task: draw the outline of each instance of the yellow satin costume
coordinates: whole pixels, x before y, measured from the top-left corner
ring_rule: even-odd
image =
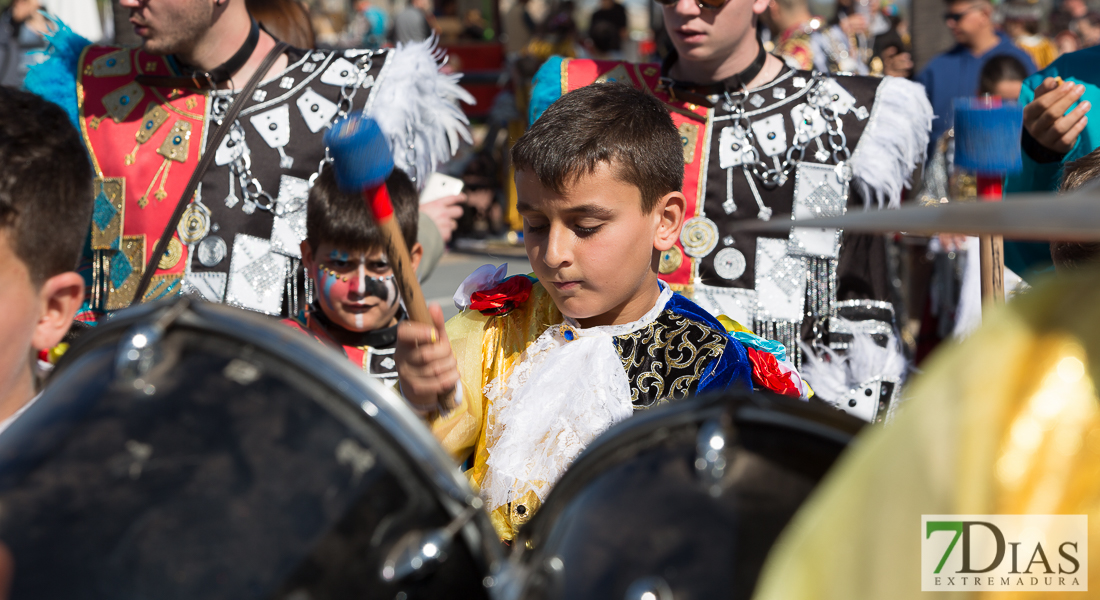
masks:
[[[941,350],[907,391],[908,400],[893,425],[870,429],[852,446],[785,531],[769,557],[756,592],[756,600],[832,599],[849,600],[984,597],[1007,600],[1048,597],[1050,592],[1007,591],[927,593],[921,591],[921,514],[1075,514],[1088,516],[1088,539],[1094,554],[1100,547],[1100,403],[1094,383],[1100,374],[1100,272],[1092,271],[1053,279],[986,317],[984,326],[969,339]],[[1094,587],[1100,583],[1100,560],[1092,559],[1086,569]]]
[[[479,489],[485,475],[490,440],[484,439],[485,421],[490,413],[490,402],[483,393],[486,385],[501,375],[509,373],[528,346],[550,326],[561,323],[564,319],[540,283],[534,283],[528,302],[524,302],[503,318],[485,316],[474,310],[466,310],[446,322],[446,331],[458,363],[463,393],[462,404],[450,414],[432,423],[432,431],[448,452],[459,462],[465,462],[472,454],[473,466],[466,474],[475,489]],[[502,539],[511,540],[517,529],[537,511],[541,503],[535,492],[529,492],[522,501],[503,506],[490,513],[492,524]]]

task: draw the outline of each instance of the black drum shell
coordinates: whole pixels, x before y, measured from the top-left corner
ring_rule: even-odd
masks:
[[[474,498],[459,471],[399,398],[354,370],[346,359],[282,325],[229,307],[191,302],[159,341],[160,355],[141,389],[115,379],[118,343],[137,325],[150,324],[176,303],[132,309],[82,338],[58,368],[46,392],[0,438],[0,537],[15,558],[12,598],[123,599],[136,598],[385,598],[488,597],[484,582],[499,566],[499,547],[486,517],[480,513],[461,531],[443,564],[434,572],[408,582],[384,583],[380,577],[383,557],[405,532],[444,527]],[[259,371],[252,381],[227,376],[230,363],[241,360]],[[359,472],[351,465],[369,453],[370,459]]]
[[[527,572],[524,600],[632,598],[630,586],[652,576],[667,582],[675,600],[729,598],[750,599],[766,556],[778,535],[864,423],[819,402],[809,403],[768,394],[746,393],[695,399],[665,407],[623,422],[599,438],[572,465],[516,539],[513,560]],[[696,473],[697,443],[700,426],[709,419],[725,423],[731,452],[721,495],[715,499]]]

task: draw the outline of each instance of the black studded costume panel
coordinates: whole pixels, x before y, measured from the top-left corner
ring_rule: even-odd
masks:
[[[215,162],[204,176],[196,198],[208,212],[208,231],[194,246],[184,289],[209,299],[269,314],[287,314],[304,305],[299,243],[305,238],[305,210],[310,178],[317,172],[326,154],[322,138],[331,122],[343,113],[364,110],[382,79],[388,51],[289,51],[290,64],[283,72],[263,83],[247,101],[233,128],[215,149],[204,139],[205,152],[216,152]],[[212,93],[207,116],[213,130],[234,97],[231,91],[219,91]],[[351,97],[341,107],[341,96]]]

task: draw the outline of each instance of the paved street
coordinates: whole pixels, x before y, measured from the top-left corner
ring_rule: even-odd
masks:
[[[453,302],[453,295],[462,281],[477,268],[485,264],[499,265],[507,261],[509,275],[530,273],[530,264],[526,258],[485,254],[470,254],[451,251],[443,256],[432,275],[423,285],[424,294],[429,303],[438,303],[443,309],[444,316],[448,319],[458,313]]]

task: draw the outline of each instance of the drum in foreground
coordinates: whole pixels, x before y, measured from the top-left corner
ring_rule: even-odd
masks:
[[[124,311],[81,340],[62,362],[45,393],[0,438],[0,539],[14,555],[13,599],[306,599],[490,597],[499,589],[500,546],[479,501],[457,469],[400,398],[315,341],[267,319],[227,307],[183,300]]]
[[[769,549],[792,516],[862,425],[861,421],[823,405],[769,395],[745,393],[688,401],[634,417],[605,433],[576,460],[552,491],[542,507],[517,537],[515,563],[526,573],[523,597],[528,600],[581,599],[675,600],[733,598],[749,599]]]

